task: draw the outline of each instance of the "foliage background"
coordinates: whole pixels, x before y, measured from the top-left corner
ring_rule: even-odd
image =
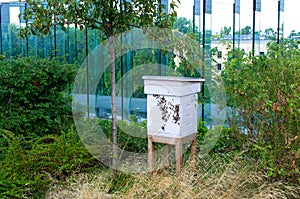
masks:
[[[75,65],[63,64],[57,60],[26,58],[16,59],[2,60],[0,64],[1,69],[0,76],[0,128],[12,131],[17,134],[25,136],[41,136],[47,134],[59,134],[61,130],[67,130],[72,122],[71,111],[71,101],[70,92],[71,86],[74,80],[76,69]]]
[[[284,179],[300,183],[300,140],[299,136],[300,128],[300,85],[299,81],[300,75],[300,58],[299,41],[289,40],[285,40],[279,44],[270,42],[268,46],[268,52],[266,55],[254,56],[248,56],[242,51],[231,52],[225,69],[223,72],[223,76],[226,86],[226,92],[228,105],[231,109],[230,126],[239,128],[241,133],[245,133],[248,138],[248,150],[260,161],[262,168],[267,171],[269,176],[275,178]]]

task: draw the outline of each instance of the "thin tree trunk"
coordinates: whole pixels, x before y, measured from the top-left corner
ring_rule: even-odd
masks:
[[[110,67],[111,87],[111,93],[112,113],[112,126],[113,146],[113,155],[112,160],[113,174],[116,175],[117,171],[117,161],[118,153],[117,148],[118,150],[117,139],[117,128],[116,121],[117,123],[116,114],[116,101],[115,82],[115,62],[114,58],[115,54],[114,49],[114,37],[112,36],[110,37],[109,38],[110,58]]]

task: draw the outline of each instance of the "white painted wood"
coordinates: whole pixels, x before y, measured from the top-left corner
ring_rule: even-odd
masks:
[[[148,135],[152,135],[178,138],[186,136],[197,132],[197,94],[200,90],[200,83],[204,79],[196,78],[173,77],[157,76],[144,76],[145,92],[147,95],[147,121]]]
[[[144,86],[144,92],[147,94],[169,95],[176,96],[182,96],[200,92],[200,82],[204,82],[204,79],[198,78],[180,77],[158,76],[143,76],[145,88]]]

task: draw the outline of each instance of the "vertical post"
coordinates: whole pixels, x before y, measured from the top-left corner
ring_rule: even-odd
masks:
[[[123,121],[124,118],[124,83],[123,78],[122,78],[124,74],[123,65],[123,37],[121,33],[120,35],[121,45],[121,49],[120,64],[121,80],[121,117]],[[123,4],[122,0],[120,2],[120,8],[121,14],[123,14],[123,10],[122,5]]]
[[[205,69],[204,71],[205,55],[205,27],[206,29],[205,24],[205,12],[206,4],[206,0],[203,0],[203,9],[202,16],[203,14],[202,32],[203,30],[202,37],[202,63],[203,61],[202,66],[202,76],[203,80],[205,77],[205,73],[204,75]],[[202,96],[202,100],[204,100],[205,97],[204,91],[205,89],[205,84],[206,83],[202,82],[201,89]],[[204,122],[204,111],[205,113],[204,108],[204,101],[202,103],[202,110],[201,108],[202,114],[202,122]]]
[[[67,55],[68,53],[68,63],[71,63],[70,48],[70,28],[68,24],[67,31],[67,50],[68,48],[67,53],[68,51]]]
[[[22,25],[21,27],[22,20],[23,14],[22,16],[22,11],[21,6],[23,5],[20,4],[19,8],[20,12],[19,23],[20,32],[19,33],[20,36]],[[19,40],[18,43],[19,41],[20,51],[20,56],[24,57],[23,56],[23,53],[22,42],[20,38]]]
[[[192,23],[193,27],[192,26],[193,30],[193,33],[195,33],[195,0],[194,0],[193,11],[193,19]]]
[[[41,37],[43,44],[43,58],[46,58],[47,54],[47,48],[46,50],[47,45],[48,37],[47,39],[44,35]],[[46,4],[43,4],[43,8],[45,5]]]
[[[254,57],[255,42],[255,20],[256,6],[256,0],[253,0],[253,25],[252,40],[252,54]]]
[[[89,93],[90,95],[89,90],[89,67],[88,52],[88,30],[86,26],[85,31],[85,45],[86,43],[85,49],[86,55],[85,53],[86,57],[86,78],[87,94],[87,116],[89,119],[90,115],[90,108]]]
[[[54,38],[54,57],[58,56],[57,55],[57,40],[56,35],[57,37],[56,32],[56,15],[54,15],[54,36],[53,34]]]
[[[277,34],[277,44],[279,44],[280,38],[280,2],[281,4],[280,0],[278,0],[278,19]]]
[[[27,33],[25,38],[26,48],[26,56],[30,55],[29,54],[29,49],[28,38]],[[27,8],[27,4],[25,1],[25,11]],[[25,22],[27,27],[28,21],[27,19]]]
[[[46,58],[47,54],[46,45],[46,41],[47,41],[45,37],[46,36],[42,36],[43,46],[43,57]]]
[[[12,55],[12,31],[9,27],[9,24],[8,23],[7,30],[6,30],[8,34],[7,37],[8,35],[7,40],[8,38],[8,45],[7,43],[8,49],[8,53],[9,51],[8,57],[11,57]]]
[[[157,63],[158,61],[157,70],[157,75],[160,76],[163,74],[160,72],[162,72],[161,65],[162,61],[161,56],[161,50],[160,49],[156,49]]]
[[[74,35],[75,45],[74,43],[75,47],[75,57],[78,61],[78,49],[77,34],[77,22],[75,25]]]
[[[122,46],[123,42],[123,37],[121,33],[120,37],[121,43],[121,50],[120,63],[121,81],[121,86],[120,84],[121,88],[121,117],[123,121],[124,118],[124,83],[123,78],[122,78],[124,74],[123,63],[123,44]]]
[[[233,56],[235,59],[235,3],[233,3]]]
[[[2,5],[0,2],[0,54],[4,53],[3,52],[3,50],[2,43],[3,43],[2,40]]]
[[[156,51],[157,63],[158,61],[157,68],[157,75],[160,76],[161,76],[161,50],[159,49],[154,50]],[[160,22],[161,19],[160,14],[162,11],[161,7],[159,6],[159,8],[158,13],[159,13],[157,17],[157,23]],[[160,6],[161,4],[161,0],[159,0],[159,4]]]
[[[240,15],[241,15],[239,12],[238,23],[239,23],[238,26],[238,49],[240,49],[240,45],[241,35],[241,30],[240,32],[241,28],[240,29],[241,25],[241,19]]]

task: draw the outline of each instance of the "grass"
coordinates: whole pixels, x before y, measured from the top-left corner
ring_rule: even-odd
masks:
[[[270,182],[265,173],[259,170],[256,164],[253,160],[246,160],[240,155],[230,158],[225,158],[207,156],[204,158],[198,158],[196,170],[192,171],[186,163],[181,176],[176,178],[171,169],[158,172],[153,175],[147,174],[135,174],[133,175],[121,173],[116,177],[112,179],[109,172],[102,170],[97,171],[94,173],[74,175],[69,178],[62,184],[55,184],[47,193],[46,198],[70,198],[74,199],[107,198],[160,198],[208,198],[212,199],[219,198],[250,198],[254,199],[265,198],[300,198],[300,185],[289,185],[281,181]]]

